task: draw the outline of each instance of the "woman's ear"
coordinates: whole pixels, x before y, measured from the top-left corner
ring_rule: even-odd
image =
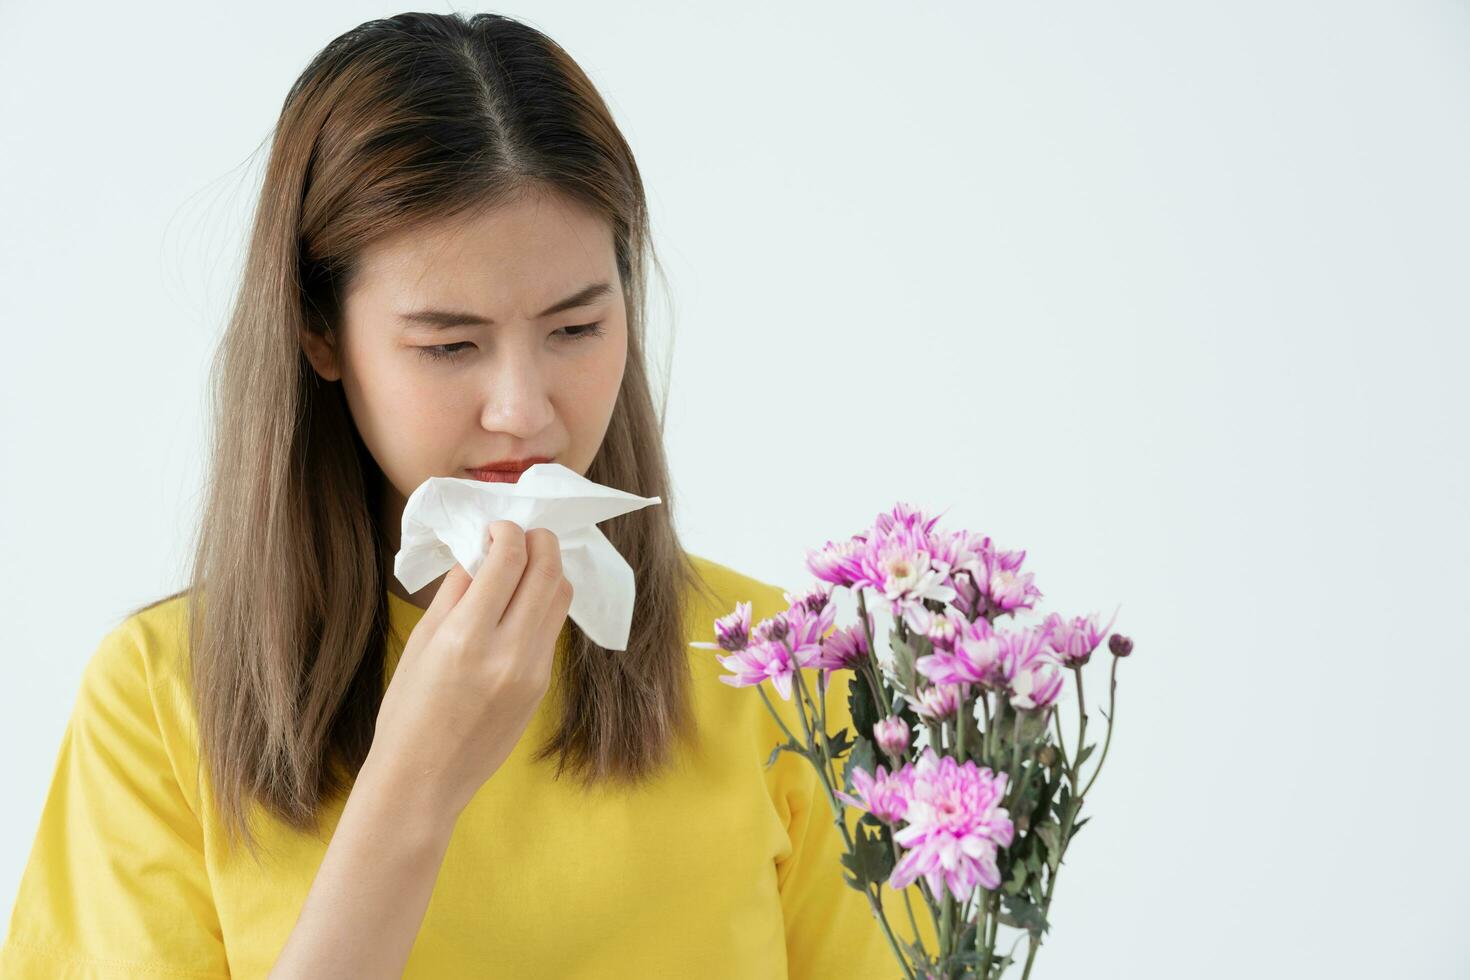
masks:
[[[300,340],[303,351],[319,376],[326,381],[340,381],[341,375],[336,349],[331,339],[323,335],[304,329],[300,331]]]

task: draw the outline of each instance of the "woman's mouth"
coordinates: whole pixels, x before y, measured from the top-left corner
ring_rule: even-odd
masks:
[[[466,468],[464,471],[468,477],[485,482],[497,482],[516,483],[525,470],[536,464],[553,462],[556,457],[536,456],[518,458],[505,458],[493,461],[485,466],[477,468]]]
[[[517,483],[524,469],[517,469],[515,470],[465,470],[466,474],[471,478],[485,482],[492,482]]]

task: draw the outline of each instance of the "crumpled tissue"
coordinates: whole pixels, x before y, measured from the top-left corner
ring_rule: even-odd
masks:
[[[511,520],[527,531],[545,526],[558,536],[564,574],[575,590],[568,614],[593,641],[610,650],[626,650],[636,593],[634,570],[595,524],[610,518],[661,502],[661,497],[643,497],[593,482],[555,462],[532,464],[515,483],[486,482],[470,478],[430,477],[412,492],[402,514],[400,545],[394,561],[394,576],[413,594],[449,570],[456,561],[473,577],[485,559],[487,526],[497,520]]]

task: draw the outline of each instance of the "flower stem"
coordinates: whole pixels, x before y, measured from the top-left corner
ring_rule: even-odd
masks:
[[[1025,963],[1021,980],[1028,980],[1036,954],[1040,944],[1038,938],[1034,935],[1029,938],[1028,956]],[[1055,872],[1049,876],[1042,904],[1042,917],[1044,920],[1048,913],[1056,879]],[[1064,854],[1066,846],[1065,843],[1062,848]]]
[[[818,675],[818,689],[819,693],[818,706],[818,727],[825,735],[826,729],[826,700],[828,671],[822,669]]]
[[[1044,921],[1048,916],[1058,873],[1066,851],[1069,845],[1073,825],[1076,814],[1080,811],[1081,795],[1076,795],[1072,800],[1064,813],[1060,833],[1060,850],[1056,857],[1055,869],[1049,872],[1041,908],[1041,916]],[[1029,941],[1028,955],[1021,980],[1028,980],[1033,962],[1039,945],[1038,939],[1034,935]],[[1077,787],[1077,782],[1074,775],[1072,782],[1073,792]]]
[[[977,930],[977,949],[982,953],[982,964],[980,974],[981,980],[988,980],[992,963],[999,919],[999,903],[1000,897],[998,891],[985,891],[984,898],[989,919],[988,934],[984,934],[984,930]]]
[[[1015,816],[1015,809],[1022,801],[1031,781],[1032,775],[1041,767],[1039,762],[1033,761],[1033,764],[1025,769],[1018,783],[1013,790],[1013,795],[1007,806],[1008,812]]]
[[[988,980],[992,951],[986,944],[987,927],[990,908],[991,892],[981,887],[981,898],[976,926],[976,951],[981,960],[981,967],[979,975],[982,980]]]
[[[957,732],[956,739],[956,750],[957,762],[962,765],[965,761],[965,731],[967,727],[967,713],[970,709],[969,701],[967,696],[961,696],[959,712],[956,719]]]
[[[1061,758],[1063,770],[1070,770],[1070,762],[1061,726],[1060,717],[1060,711],[1054,706],[1051,710],[1052,721],[1053,721],[1057,739],[1057,748]]]
[[[1014,714],[1012,738],[1013,736],[1012,766],[1010,780],[1012,784],[1018,782],[1021,769],[1021,744],[1020,735],[1022,712],[1018,711]]]
[[[1079,796],[1079,801],[1089,791],[1102,767],[1108,752],[1114,725],[1116,673],[1118,663],[1121,658],[1114,656],[1112,660],[1112,667],[1110,671],[1109,708],[1107,714],[1108,727],[1102,751],[1092,775]]]
[[[940,940],[940,958],[947,958],[951,955],[953,908],[953,898],[946,886],[943,893],[941,912],[939,942]]]
[[[909,891],[906,887],[902,892],[909,921],[913,930],[915,941],[921,943],[921,939],[915,916],[913,912]],[[890,833],[890,841],[896,865],[901,858],[899,846]],[[937,918],[933,927],[938,931]],[[935,918],[931,907],[930,913],[931,919]]]
[[[981,740],[979,765],[984,766],[988,765],[988,752],[990,725],[989,715],[990,709],[989,692],[982,687],[980,691],[980,716],[984,721],[984,730],[980,732]]]
[[[781,730],[792,743],[798,741],[781,719],[770,699],[764,690],[763,685],[755,685],[757,692],[765,703],[770,713],[777,723]]]
[[[891,717],[894,712],[881,679],[882,673],[877,659],[876,648],[868,618],[865,601],[865,589],[858,589],[857,596],[860,621],[867,644],[869,655],[864,667],[870,684],[875,704],[883,718]],[[872,739],[872,732],[856,733]]]
[[[1071,779],[1074,791],[1079,783],[1078,775],[1082,761],[1081,757],[1085,747],[1085,735],[1088,719],[1085,704],[1082,673],[1080,666],[1072,667],[1077,683],[1079,718],[1079,732]]]
[[[855,852],[854,844],[844,816],[844,807],[834,794],[828,760],[830,749],[824,729],[820,732],[821,742],[826,748],[821,754],[821,762],[811,759],[816,764],[823,789],[833,812],[834,822],[841,833],[849,853]],[[914,974],[911,966],[901,950],[883,911],[880,892],[875,895],[875,889],[881,889],[881,884],[875,883],[873,890],[865,886],[863,890],[894,954],[904,969],[906,977],[913,978]],[[797,706],[799,719],[808,745],[815,747],[810,727],[807,721],[805,706],[808,697],[800,666],[796,664],[793,671],[798,697]]]

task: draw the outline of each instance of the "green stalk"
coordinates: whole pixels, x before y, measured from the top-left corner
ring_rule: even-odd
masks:
[[[1079,718],[1079,732],[1076,750],[1076,757],[1072,772],[1072,780],[1074,793],[1079,782],[1078,775],[1081,763],[1081,756],[1085,748],[1085,734],[1088,718],[1085,705],[1082,674],[1080,666],[1073,666],[1072,668],[1077,682]]]
[[[956,747],[957,761],[962,765],[965,760],[965,732],[968,726],[966,715],[969,705],[968,697],[962,696],[960,700],[960,707],[956,722],[957,728]]]
[[[823,729],[820,733],[822,749],[820,763],[815,762],[822,785],[834,815],[834,822],[841,833],[847,849],[851,854],[855,849],[851,834],[847,827],[842,804],[834,794],[830,769],[830,744]],[[875,895],[874,891],[866,887],[863,890],[893,952],[905,971],[905,976],[916,979],[907,958],[902,952],[883,911],[880,895]],[[807,719],[805,705],[810,700],[802,676],[801,669],[793,656],[793,675],[798,696],[797,707],[807,746],[816,747]]]
[[[1094,772],[1080,795],[1079,800],[1089,791],[1102,767],[1108,752],[1114,725],[1116,677],[1117,664],[1121,658],[1113,656],[1110,673],[1109,706],[1107,714],[1108,727],[1102,753],[1099,758]]]
[[[988,975],[989,957],[985,949],[985,939],[987,922],[989,911],[989,904],[990,892],[981,887],[981,900],[978,904],[976,927],[976,954],[983,957],[982,979]]]
[[[983,942],[982,954],[983,958],[980,976],[981,980],[988,980],[992,963],[999,919],[999,891],[986,891],[985,900],[989,914],[989,928],[988,935],[982,936],[977,929],[977,947]]]
[[[1070,770],[1070,762],[1061,727],[1059,710],[1054,706],[1051,709],[1051,716],[1056,733],[1058,751],[1061,757],[1063,770]]]

